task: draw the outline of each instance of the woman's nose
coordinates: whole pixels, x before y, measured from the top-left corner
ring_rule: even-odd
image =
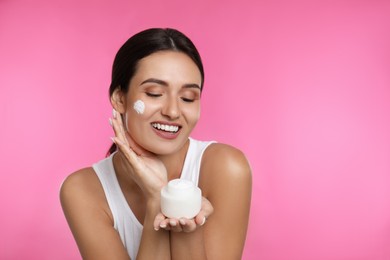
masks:
[[[166,101],[162,110],[162,114],[170,118],[171,119],[176,119],[180,117],[181,111],[180,113],[180,108],[178,102],[176,98],[168,98]]]

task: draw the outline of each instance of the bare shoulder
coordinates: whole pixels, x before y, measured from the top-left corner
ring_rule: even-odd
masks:
[[[76,196],[81,193],[85,193],[94,192],[98,186],[99,181],[93,169],[91,167],[87,168],[84,168],[73,173],[68,176],[63,182],[61,186],[60,192],[61,198],[64,196],[69,196],[71,195]]]
[[[91,207],[92,204],[94,207],[102,209],[106,212],[109,212],[108,207],[103,189],[99,180],[95,172],[92,167],[84,168],[73,173],[68,176],[63,182],[60,189],[60,196],[61,204],[63,208],[65,215],[69,212],[86,206]]]
[[[120,239],[118,232],[113,228],[114,224],[113,217],[107,202],[103,188],[98,177],[92,168],[84,168],[69,175],[64,181],[60,190],[60,199],[64,214],[78,246],[80,252],[83,259],[129,259],[128,255]]]
[[[222,187],[224,183],[229,186],[229,183],[235,183],[235,185],[241,184],[248,187],[251,187],[251,170],[250,165],[244,153],[235,147],[226,144],[216,143],[209,146],[204,153],[202,160],[201,171],[201,185],[203,184],[205,188],[209,187],[214,189],[217,183]]]
[[[208,218],[205,228],[205,240],[209,248],[208,255],[211,259],[241,259],[242,251],[244,247],[249,218],[251,200],[252,184],[251,170],[248,160],[242,151],[229,145],[217,143],[209,146],[203,154],[199,184],[202,191],[202,195],[208,199],[212,206],[213,212]]]
[[[202,160],[202,167],[206,170],[222,170],[226,171],[230,175],[247,175],[251,173],[249,162],[243,152],[236,148],[232,146],[225,144],[220,143],[216,143],[209,146],[204,153]]]

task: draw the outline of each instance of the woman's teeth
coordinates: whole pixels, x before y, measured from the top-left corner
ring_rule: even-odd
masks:
[[[166,125],[157,123],[153,123],[152,126],[157,129],[159,130],[168,131],[166,132],[171,132],[175,133],[178,132],[179,128],[179,126]]]

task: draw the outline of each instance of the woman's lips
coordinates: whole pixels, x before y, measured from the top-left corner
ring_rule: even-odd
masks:
[[[179,124],[168,123],[164,122],[154,122],[151,124],[154,132],[160,137],[166,139],[174,139],[179,135],[181,127]]]

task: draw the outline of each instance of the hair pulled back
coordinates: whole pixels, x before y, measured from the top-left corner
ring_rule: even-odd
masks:
[[[133,76],[135,75],[139,61],[144,58],[154,53],[161,51],[174,51],[181,52],[187,55],[191,58],[198,68],[201,74],[201,89],[202,91],[204,80],[204,70],[201,58],[195,46],[190,39],[178,30],[169,28],[152,28],[140,32],[134,35],[125,42],[116,54],[113,64],[111,82],[109,92],[110,97],[118,87],[122,92],[127,93],[129,88],[129,84]],[[116,149],[116,145],[114,143],[106,154],[109,155],[113,153]]]

